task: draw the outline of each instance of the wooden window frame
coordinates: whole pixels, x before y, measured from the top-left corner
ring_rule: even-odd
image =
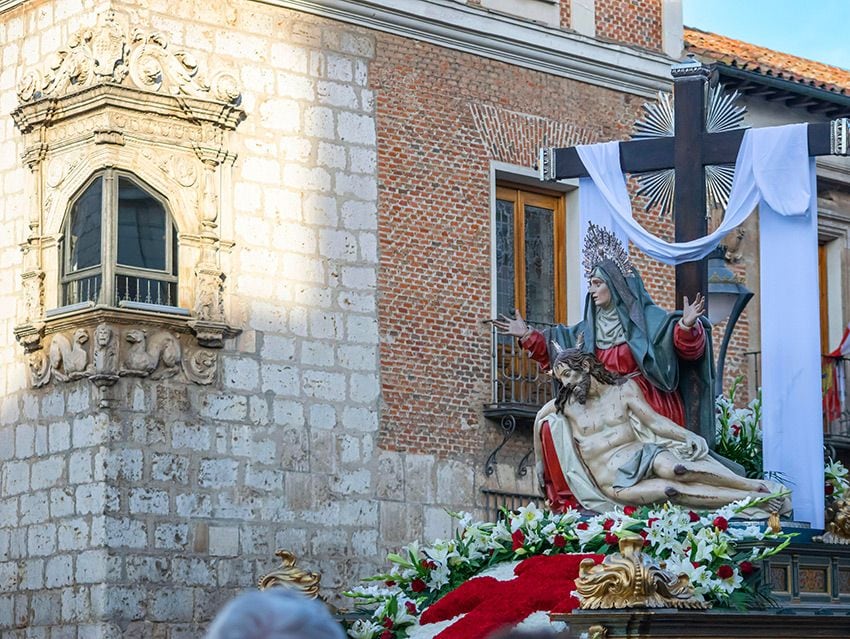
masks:
[[[513,202],[514,246],[514,300],[523,317],[527,317],[525,290],[526,284],[525,261],[525,205],[529,205],[552,210],[554,216],[553,233],[554,261],[554,299],[555,315],[552,323],[565,324],[567,319],[566,226],[566,210],[564,194],[513,183],[499,181],[496,190],[496,199]]]

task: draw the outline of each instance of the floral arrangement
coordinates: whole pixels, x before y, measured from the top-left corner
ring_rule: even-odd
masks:
[[[715,409],[717,438],[716,443],[716,452],[740,464],[745,468],[747,477],[752,478],[763,478],[763,466],[761,418],[762,399],[760,388],[756,397],[744,407],[735,407],[735,394],[743,378],[738,376],[733,383],[727,395],[719,395],[716,400]]]
[[[848,479],[850,472],[840,461],[833,461],[831,458],[825,468],[825,492],[828,499],[838,500],[850,497],[850,479]]]
[[[390,572],[369,578],[371,584],[345,593],[362,605],[373,606],[371,618],[354,622],[348,634],[356,639],[416,639],[485,636],[481,626],[464,629],[465,634],[453,634],[445,622],[458,619],[463,613],[481,612],[485,592],[495,593],[490,582],[481,583],[482,588],[458,588],[484,579],[502,566],[519,579],[529,563],[523,560],[547,557],[575,565],[571,579],[576,578],[578,562],[585,556],[601,557],[618,551],[619,536],[629,532],[643,536],[646,554],[663,561],[671,572],[687,574],[695,590],[695,596],[715,606],[743,608],[756,606],[765,601],[758,587],[757,562],[784,549],[793,535],[773,532],[760,523],[730,524],[730,520],[747,508],[776,496],[772,494],[759,501],[742,500],[710,513],[690,511],[671,504],[648,507],[628,507],[617,511],[586,517],[573,510],[558,515],[538,508],[531,503],[515,512],[504,511],[498,523],[476,522],[468,514],[452,515],[459,523],[454,537],[423,548],[416,542],[389,556]],[[515,623],[541,610],[540,603],[519,596],[507,598],[491,594],[482,618],[498,616],[501,623]],[[740,542],[751,542],[746,550],[739,548]],[[565,612],[579,603],[565,604]],[[511,611],[512,619],[507,619],[503,610]]]

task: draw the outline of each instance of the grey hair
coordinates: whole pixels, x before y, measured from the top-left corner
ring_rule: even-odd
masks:
[[[345,635],[340,625],[335,621],[326,607],[318,601],[309,599],[301,594],[283,587],[275,587],[265,590],[245,593],[228,602],[219,612],[208,630],[205,639],[345,639]]]

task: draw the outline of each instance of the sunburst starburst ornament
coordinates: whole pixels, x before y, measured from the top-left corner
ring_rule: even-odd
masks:
[[[737,90],[726,94],[720,84],[709,89],[706,100],[706,114],[705,129],[707,133],[720,133],[740,128],[747,110],[736,103],[740,95]],[[633,139],[643,139],[675,136],[675,114],[673,96],[669,93],[659,93],[656,102],[643,104],[644,117],[635,122]],[[638,182],[638,194],[647,198],[646,210],[658,208],[662,216],[672,212],[675,194],[675,169],[664,169],[635,175]],[[708,209],[726,208],[734,175],[734,165],[711,165],[705,167],[706,200]]]

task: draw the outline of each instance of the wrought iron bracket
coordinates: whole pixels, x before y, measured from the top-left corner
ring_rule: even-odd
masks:
[[[508,441],[516,430],[516,418],[511,414],[504,414],[499,422],[503,432],[503,438],[501,442],[490,454],[487,459],[485,466],[485,473],[488,477],[493,475],[496,470],[496,466],[497,454]]]
[[[521,459],[517,468],[517,477],[524,477],[527,476],[529,464],[530,466],[529,460],[533,455],[533,448]]]

